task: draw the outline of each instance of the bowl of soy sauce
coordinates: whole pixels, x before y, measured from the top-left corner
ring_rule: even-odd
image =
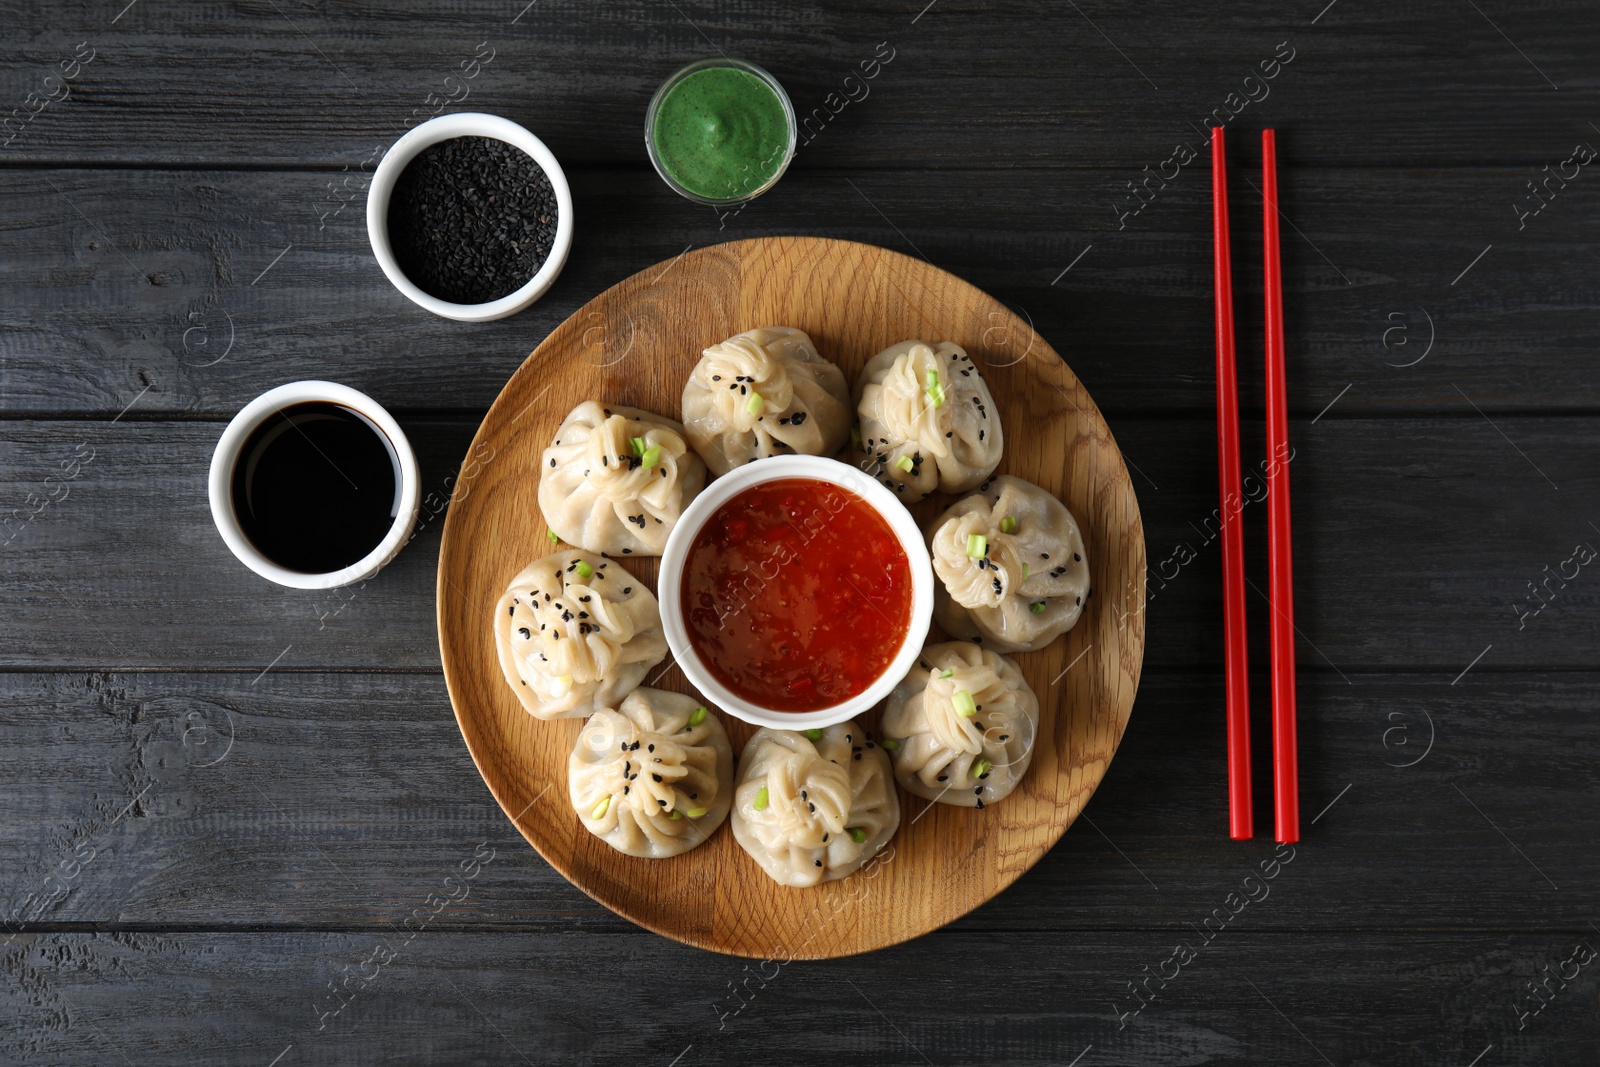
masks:
[[[419,511],[419,477],[415,456],[401,428],[383,407],[359,391],[332,382],[304,381],[276,387],[252,401],[227,426],[214,452],[209,478],[209,496],[214,522],[230,550],[254,572],[278,584],[303,589],[333,588],[369,578],[394,558],[413,532]]]

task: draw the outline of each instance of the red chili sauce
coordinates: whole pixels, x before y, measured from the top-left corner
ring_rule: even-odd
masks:
[[[698,533],[687,554],[681,592],[691,640],[708,670],[735,694],[757,706],[777,711],[806,712],[834,706],[863,692],[886,671],[903,643],[911,618],[912,580],[906,553],[887,521],[857,494],[826,482],[792,477],[751,486],[722,505]]]

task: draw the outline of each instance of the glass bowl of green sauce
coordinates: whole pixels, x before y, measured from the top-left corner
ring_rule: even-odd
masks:
[[[750,200],[772,187],[785,171],[795,152],[797,123],[790,99],[780,83],[761,67],[745,61],[720,57],[691,63],[668,78],[655,93],[647,111],[645,139],[649,157],[659,175],[677,193],[695,202],[715,206],[736,205]]]

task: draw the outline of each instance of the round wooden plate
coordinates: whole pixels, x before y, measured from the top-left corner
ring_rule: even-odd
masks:
[[[523,835],[568,880],[608,908],[652,931],[691,945],[741,956],[778,960],[839,957],[896,944],[940,927],[988,901],[1033,865],[1072,823],[1107,770],[1130,715],[1142,663],[1145,548],[1137,500],[1118,447],[1090,396],[1054,350],[1008,307],[962,280],[917,259],[873,246],[818,238],[762,238],[698,249],[628,278],[585,305],[540,344],[508,382],[477,432],[449,506],[439,562],[437,612],[444,671],[462,734],[489,789]],[[500,673],[492,627],[494,605],[513,575],[552,549],[536,499],[540,458],[564,416],[584,399],[631,405],[679,419],[682,387],[704,347],[763,324],[803,328],[852,383],[866,359],[893,343],[912,338],[959,342],[981,367],[1003,419],[1007,448],[999,471],[1034,481],[1062,499],[1083,527],[1094,589],[1078,626],[1044,650],[1015,656],[1042,705],[1041,729],[1031,769],[1010,798],[982,810],[932,804],[901,792],[901,829],[872,865],[852,877],[803,890],[778,886],[739,848],[726,824],[706,843],[677,858],[650,861],[621,855],[583,829],[568,800],[565,767],[581,721],[540,722],[524,712]],[[621,556],[619,562],[654,589],[658,560]],[[647,684],[689,692],[679,668],[666,665]],[[736,755],[754,729],[723,714]],[[923,522],[952,502],[938,494],[912,509]]]

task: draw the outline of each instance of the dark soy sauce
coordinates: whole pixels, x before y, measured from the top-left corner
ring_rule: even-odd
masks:
[[[287,406],[266,419],[246,440],[234,467],[231,492],[235,513],[246,536],[263,555],[284,568],[312,575],[336,571],[362,560],[382,541],[393,525],[399,504],[399,462],[390,441],[375,424],[354,409],[330,402],[309,402]]]

